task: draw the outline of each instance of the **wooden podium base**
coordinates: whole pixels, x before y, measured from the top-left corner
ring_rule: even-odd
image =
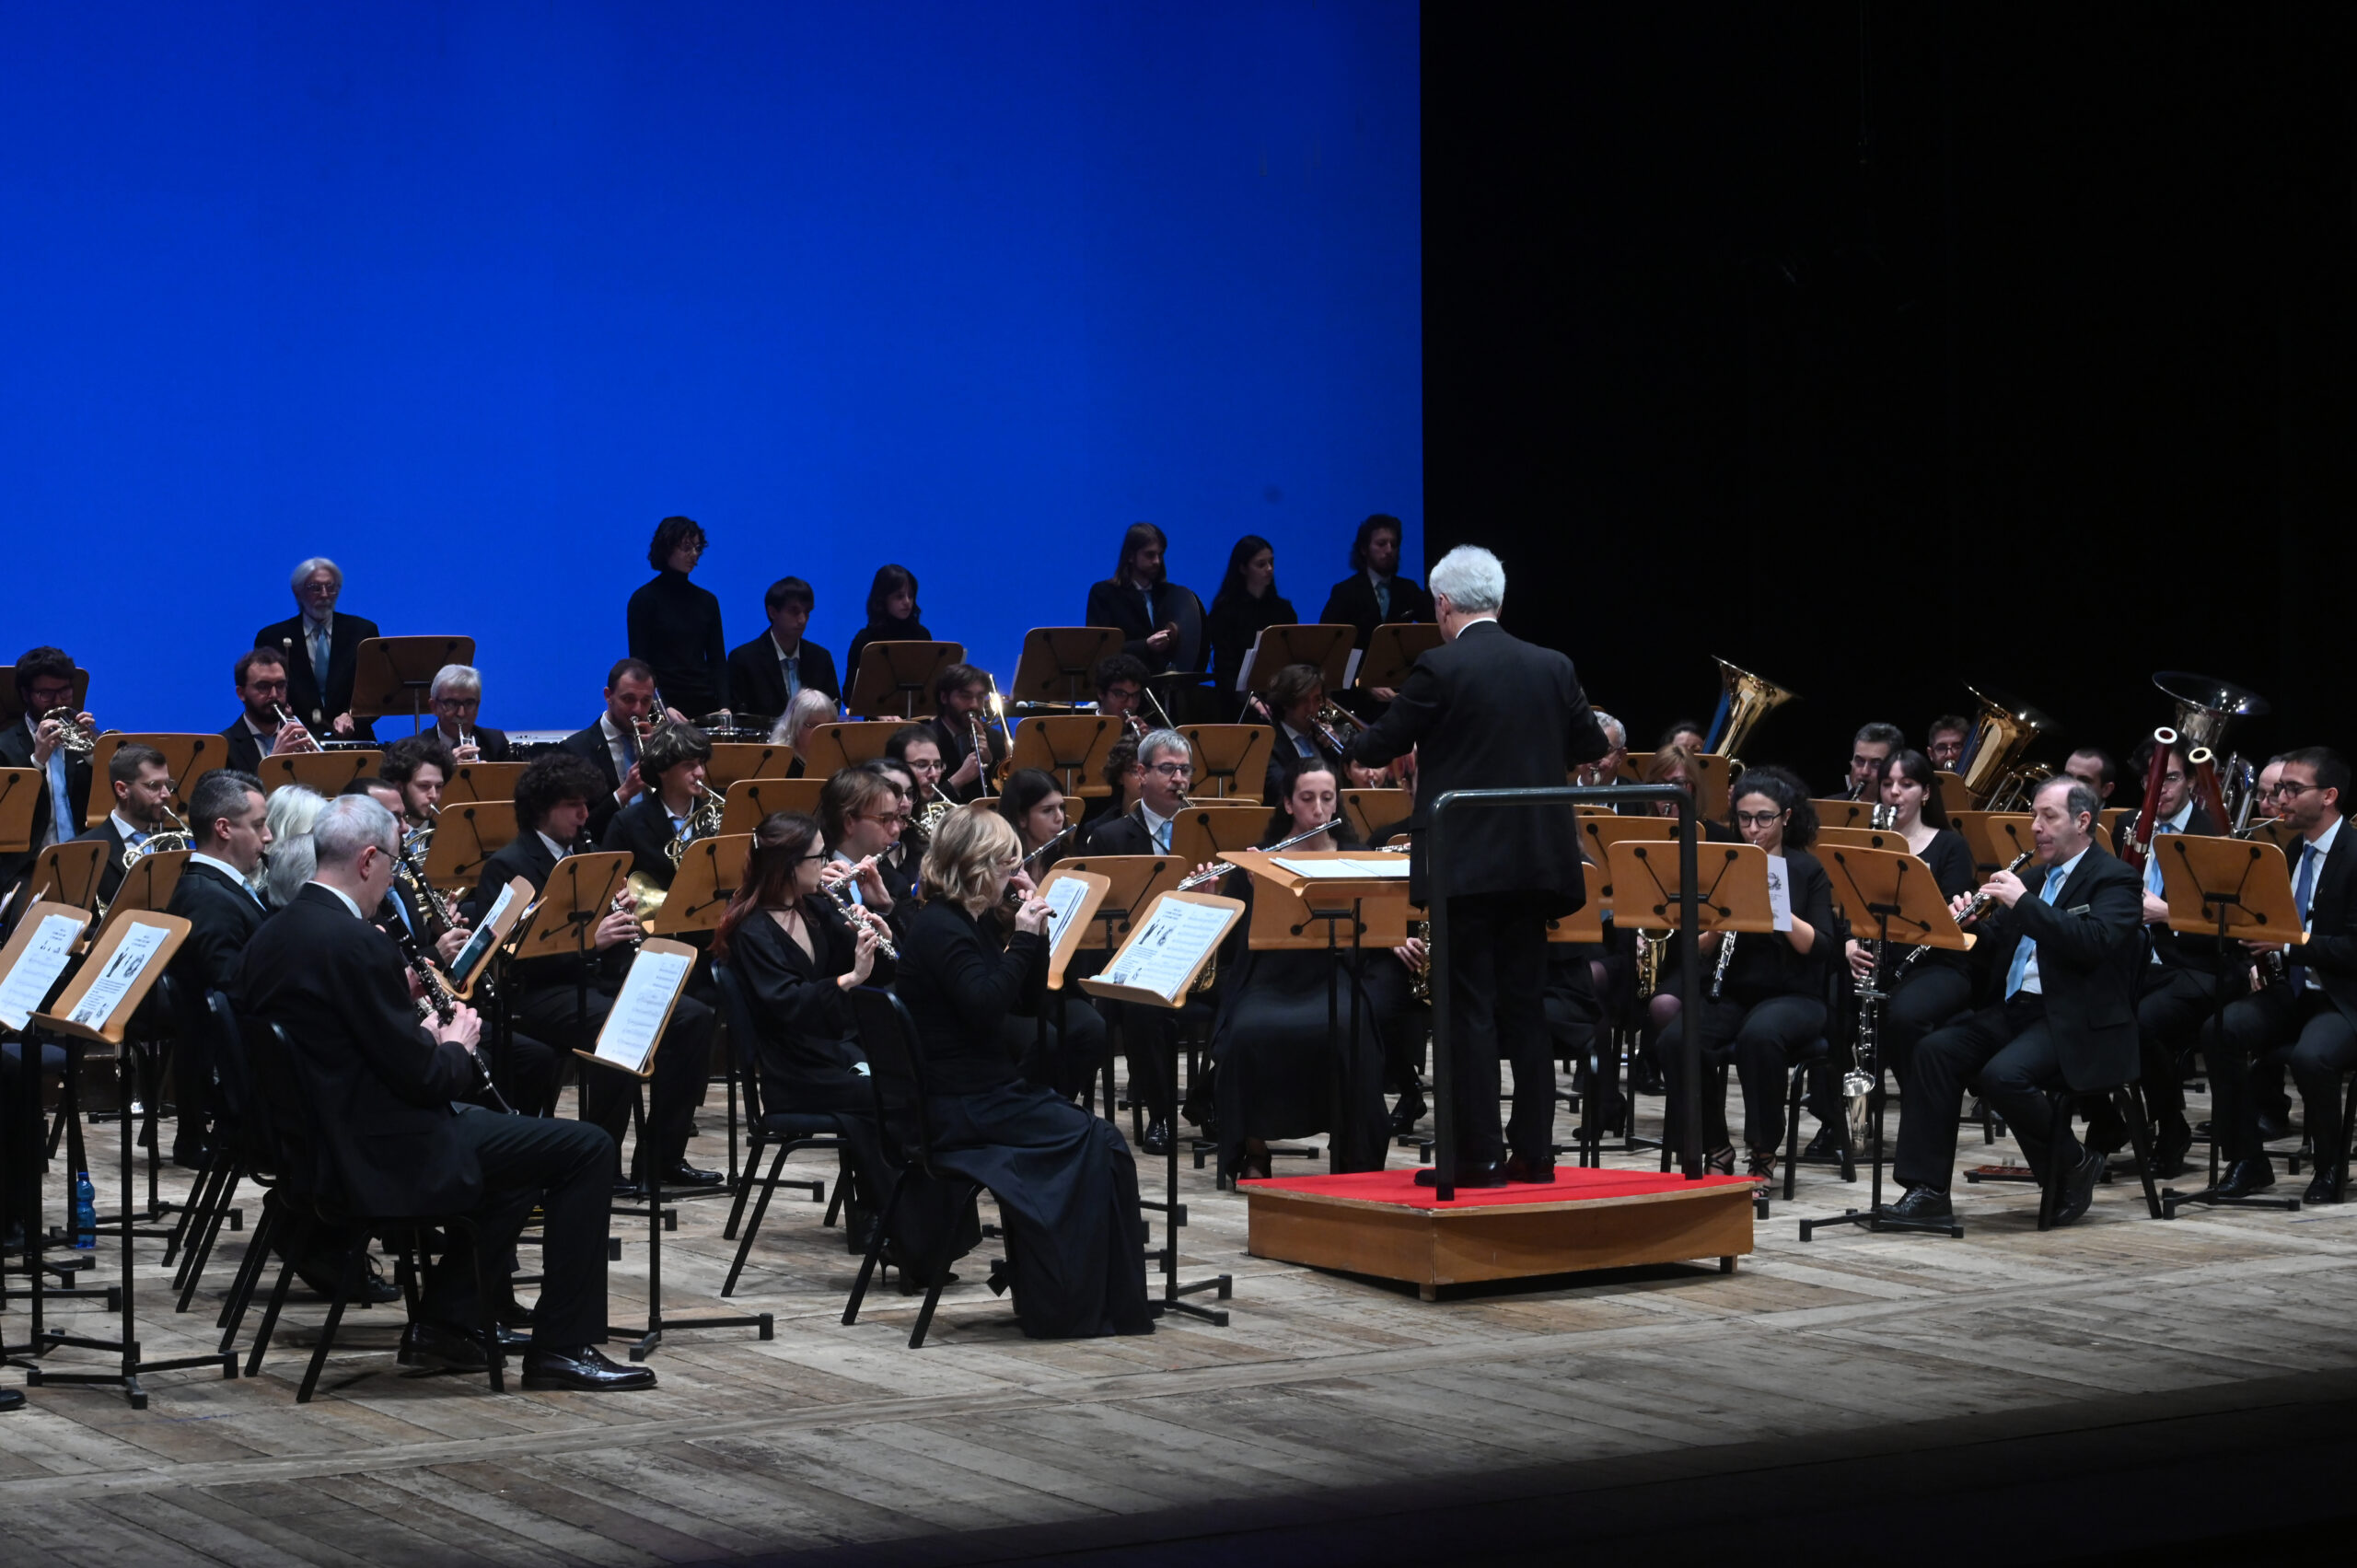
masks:
[[[1415,1187],[1412,1168],[1239,1182],[1248,1202],[1251,1256],[1416,1283],[1423,1299],[1436,1300],[1440,1286],[1552,1275],[1716,1257],[1723,1272],[1734,1272],[1736,1258],[1753,1251],[1754,1183],[1742,1177],[1711,1177],[1696,1182],[1657,1173],[1560,1167],[1555,1184],[1459,1190],[1456,1202],[1441,1206],[1429,1188]]]

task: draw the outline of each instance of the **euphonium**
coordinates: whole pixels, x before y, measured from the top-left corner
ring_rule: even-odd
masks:
[[[1736,758],[1758,724],[1777,708],[1795,699],[1796,693],[1713,656],[1722,672],[1723,693],[1702,749],[1707,752]]]
[[[2043,764],[2020,764],[2021,756],[2041,733],[2053,727],[2053,721],[2027,703],[2001,702],[1969,684],[1966,689],[1979,705],[1980,714],[1956,771],[1985,810],[2013,809],[2054,774]]]

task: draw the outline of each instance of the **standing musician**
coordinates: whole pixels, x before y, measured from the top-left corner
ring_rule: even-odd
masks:
[[[2357,842],[2344,836],[2344,804],[2351,786],[2350,764],[2330,748],[2311,747],[2284,753],[2276,796],[2281,815],[2299,830],[2300,838],[2289,847],[2294,903],[2307,930],[2307,942],[2296,947],[2245,944],[2253,959],[2279,954],[2285,967],[2281,978],[2261,981],[2251,993],[2228,1005],[2219,1021],[2206,1026],[2201,1038],[2210,1068],[2214,1113],[2228,1164],[2213,1191],[2239,1196],[2271,1187],[2274,1178],[2251,1081],[2253,1064],[2285,1061],[2301,1093],[2316,1171],[2303,1199],[2308,1204],[2340,1202],[2338,1165],[2347,1130],[2340,1125],[2340,1077],[2357,1064]]]
[[[900,844],[902,828],[910,814],[909,798],[886,773],[865,766],[838,770],[821,790],[819,816],[830,855],[822,879],[826,887],[847,881],[849,898],[900,930],[915,900],[913,869],[887,865],[885,858]]]
[[[918,599],[918,579],[907,567],[888,563],[877,569],[865,603],[866,623],[852,639],[844,666],[854,682],[857,679],[861,656],[869,642],[929,642],[935,639],[922,622]]]
[[[1874,799],[1878,790],[1882,773],[1889,757],[1906,745],[1903,733],[1894,725],[1877,722],[1864,725],[1854,735],[1842,796],[1851,800]]]
[[[1548,919],[1573,912],[1583,901],[1578,845],[1571,810],[1503,811],[1466,819],[1448,869],[1454,1111],[1460,1140],[1456,1181],[1464,1186],[1498,1186],[1511,1179],[1551,1182],[1554,1073],[1543,1002]],[[1560,786],[1571,770],[1609,749],[1567,657],[1513,637],[1496,621],[1506,587],[1503,565],[1488,550],[1459,545],[1433,572],[1434,604],[1444,644],[1422,656],[1383,717],[1349,745],[1348,760],[1379,766],[1414,747],[1421,757],[1411,836],[1411,899],[1430,905],[1432,882],[1426,831],[1433,802],[1454,789]],[[1500,1057],[1513,1062],[1515,1087],[1509,1160],[1500,1124]]]
[[[977,668],[963,663],[947,666],[935,678],[934,693],[939,713],[924,724],[938,743],[941,760],[947,774],[939,784],[951,799],[962,803],[980,798],[994,788],[994,778],[985,778],[984,769],[994,771],[1005,761],[1006,749],[987,711],[988,676]],[[978,753],[973,736],[978,728],[983,737],[983,746]]]
[[[167,903],[167,912],[189,921],[190,931],[169,964],[185,1009],[173,1054],[178,1120],[172,1153],[174,1164],[189,1169],[204,1169],[212,1155],[207,1132],[212,1117],[211,1028],[197,1025],[208,991],[231,992],[245,948],[268,914],[248,882],[271,844],[262,784],[251,774],[225,769],[209,772],[197,782],[187,803],[194,849]]]
[[[1997,997],[1961,1022],[1930,1034],[1918,1044],[1897,1147],[1896,1177],[1908,1191],[1881,1213],[1901,1222],[1948,1218],[1958,1115],[1965,1084],[1976,1077],[1988,1105],[2004,1117],[2040,1178],[2059,1161],[2069,1180],[2055,1223],[2071,1223],[2085,1213],[2105,1158],[2081,1145],[2054,1112],[2048,1091],[2124,1084],[2137,1072],[2136,969],[2142,958],[2141,897],[2137,871],[2111,854],[2090,851],[2098,802],[2082,782],[2063,776],[2042,784],[2035,797],[2032,830],[2038,864],[2025,877],[2000,870],[1980,890],[2006,912],[1983,916],[1977,952]],[[1957,899],[1952,907],[1962,916],[1969,900]]]
[[[91,752],[68,747],[64,731],[69,726],[94,740],[97,724],[89,713],[73,714],[75,665],[62,649],[44,645],[28,650],[16,663],[13,680],[22,710],[21,719],[0,734],[0,767],[32,769],[41,775],[41,792],[34,803],[29,847],[17,854],[0,854],[0,893],[13,887],[29,872],[41,850],[75,835],[87,811],[94,777]]]
[[[1097,661],[1093,672],[1098,714],[1120,721],[1131,740],[1141,739],[1149,727],[1143,712],[1144,688],[1150,673],[1143,662],[1127,654],[1116,654]]]
[[[568,954],[517,961],[510,969],[516,1022],[528,1035],[558,1048],[560,1062],[575,1051],[591,1051],[621,985],[630,945],[641,935],[633,909],[610,910],[589,932],[586,956]],[[586,826],[602,788],[598,775],[584,759],[562,749],[536,759],[517,780],[514,801],[518,836],[486,861],[481,880],[460,907],[470,926],[480,923],[500,891],[518,875],[541,890],[562,857],[595,849]],[[717,1185],[722,1176],[690,1166],[684,1156],[705,1089],[714,1020],[712,1008],[690,994],[680,996],[661,1039],[633,1176],[639,1187]],[[632,1090],[619,1073],[588,1067],[581,1074],[582,1118],[607,1130],[617,1159],[631,1121]]]
[[[666,704],[681,713],[701,715],[728,707],[727,656],[719,601],[713,593],[689,581],[709,542],[700,525],[686,517],[669,517],[659,522],[649,545],[648,563],[658,575],[631,594],[626,610],[629,655],[651,668],[655,684],[666,691]]]
[[[1706,1069],[1732,1060],[1741,1086],[1749,1175],[1764,1183],[1773,1178],[1783,1131],[1786,1076],[1796,1056],[1823,1036],[1828,1025],[1826,958],[1838,932],[1829,877],[1808,847],[1816,838],[1817,816],[1800,781],[1779,767],[1757,767],[1743,773],[1729,810],[1737,831],[1769,856],[1771,885],[1782,877],[1788,928],[1766,934],[1702,933],[1696,947],[1707,977],[1696,1001],[1698,1058]],[[1706,1077],[1701,1101],[1705,1164],[1715,1172],[1732,1174],[1735,1154],[1725,1125],[1724,1098]],[[1660,1039],[1660,1060],[1674,1108],[1681,1104],[1682,1034],[1690,1022],[1682,1012]],[[1828,1062],[1817,1068],[1812,1106],[1830,1132],[1841,1105]]]
[[[310,558],[296,565],[289,582],[299,610],[296,617],[261,628],[250,646],[277,650],[284,661],[288,683],[284,700],[293,716],[300,720],[309,732],[366,740],[371,738],[369,724],[354,720],[350,711],[356,675],[356,654],[360,643],[380,635],[375,621],[335,611],[343,580],[339,566],[326,558]]]
[[[1273,546],[1260,536],[1248,534],[1237,540],[1206,617],[1206,633],[1216,690],[1231,702],[1245,660],[1260,633],[1271,625],[1298,623],[1295,608],[1275,589]]]
[[[611,667],[604,687],[605,712],[597,722],[564,738],[558,749],[584,759],[598,771],[606,786],[595,800],[587,826],[594,835],[602,833],[621,808],[638,796],[644,785],[638,754],[653,726],[657,703],[655,672],[639,658],[624,658]],[[685,717],[673,711],[665,715],[682,723]]]
[[[2100,806],[2108,806],[2116,786],[2116,766],[2109,755],[2098,748],[2084,747],[2073,751],[2065,761],[2063,772],[2066,776],[2080,779],[2096,795]]]
[[[435,726],[427,733],[437,738],[456,762],[506,762],[515,759],[506,733],[477,725],[482,694],[482,674],[473,667],[453,664],[441,667],[432,679],[428,703],[435,716]]]
[[[430,825],[439,809],[443,793],[455,762],[431,732],[399,739],[385,749],[379,761],[377,776],[400,788],[401,798],[401,814],[406,829],[412,831]]]
[[[242,1008],[286,1028],[292,1067],[327,1126],[319,1143],[355,1206],[366,1213],[410,1215],[467,1214],[475,1219],[476,1246],[455,1243],[425,1273],[417,1315],[402,1335],[401,1360],[470,1368],[486,1364],[478,1334],[483,1293],[507,1290],[483,1273],[508,1254],[534,1207],[543,1214],[542,1283],[522,1365],[524,1388],[605,1391],[654,1387],[651,1370],[610,1363],[596,1346],[606,1337],[610,1140],[591,1126],[454,1106],[474,1089],[480,1019],[462,1006],[448,1022],[420,1023],[411,999],[408,970],[395,945],[362,915],[380,901],[391,878],[397,822],[374,801],[348,796],[330,804],[314,826],[315,875],[288,909],[253,934],[238,973]]]
[[[1886,990],[1877,1022],[1877,1054],[1897,1076],[1903,1094],[1911,1079],[1914,1049],[1926,1035],[1963,1015],[1973,1002],[1973,969],[1968,952],[1936,948],[1917,949],[1916,945],[1892,940],[1886,947],[1881,980]],[[1889,762],[1879,798],[1896,813],[1893,829],[1928,869],[1944,900],[1951,903],[1975,890],[1975,865],[1969,846],[1951,823],[1937,789],[1933,761],[1925,753],[1910,749],[1899,751]],[[1863,981],[1874,971],[1873,926],[1857,927],[1844,949],[1852,980]],[[1821,1156],[1831,1149],[1813,1142],[1809,1154]]]
[[[234,668],[235,689],[243,711],[238,719],[221,733],[226,744],[227,766],[244,772],[257,772],[261,756],[296,754],[319,750],[319,746],[302,722],[286,714],[290,685],[289,661],[273,647],[258,645],[238,659]]]
[[[108,776],[115,805],[107,819],[75,836],[76,841],[99,841],[107,847],[99,867],[99,899],[110,904],[118,893],[126,872],[123,857],[125,848],[145,844],[149,837],[171,828],[168,809],[174,788],[168,763],[161,751],[135,743],[120,745],[109,761]]]
[[[1961,715],[1942,714],[1932,721],[1927,730],[1924,753],[1935,770],[1952,772],[1956,770],[1973,729],[1972,723]]]
[[[1343,768],[1342,748],[1335,743],[1340,739],[1321,725],[1318,715],[1327,697],[1319,667],[1304,663],[1283,667],[1267,691],[1265,703],[1253,700],[1248,703],[1248,716],[1269,720],[1275,735],[1264,779],[1264,799],[1282,801],[1286,782],[1292,774],[1311,764],[1321,763],[1339,775]]]
[[[842,691],[832,657],[827,648],[807,640],[804,634],[815,605],[815,592],[804,579],[788,575],[772,583],[763,598],[769,626],[761,635],[731,650],[727,656],[728,689],[736,704],[748,712],[782,717],[789,714],[798,694],[807,689],[840,703]]]
[[[706,771],[714,750],[704,731],[691,725],[665,725],[647,740],[640,757],[640,772],[647,785],[634,800],[616,813],[602,840],[606,847],[633,854],[633,872],[645,876],[658,888],[668,889],[678,869],[668,852],[670,843],[688,836],[691,820],[703,795]]]
[[[1412,580],[1399,575],[1403,528],[1398,517],[1380,514],[1369,516],[1359,526],[1349,555],[1352,575],[1334,585],[1319,618],[1321,624],[1352,624],[1356,630],[1356,648],[1367,649],[1375,626],[1387,623],[1431,623],[1434,619],[1434,599]]]
[[[1202,608],[1191,591],[1167,580],[1167,537],[1156,525],[1142,522],[1132,525],[1123,535],[1113,576],[1091,586],[1087,598],[1085,624],[1120,629],[1125,637],[1122,651],[1142,661],[1151,675],[1168,671],[1187,650],[1180,628],[1186,620],[1200,617]]]

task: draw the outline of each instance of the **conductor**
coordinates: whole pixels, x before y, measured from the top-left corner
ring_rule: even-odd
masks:
[[[1454,1122],[1458,1139],[1456,1184],[1477,1188],[1552,1180],[1553,1062],[1544,1004],[1547,922],[1576,910],[1584,899],[1573,812],[1564,807],[1466,813],[1474,833],[1457,841],[1446,871]],[[1413,749],[1418,755],[1416,798],[1411,817],[1411,897],[1430,906],[1432,873],[1425,835],[1433,803],[1455,789],[1562,786],[1571,769],[1603,757],[1610,747],[1564,655],[1521,641],[1497,623],[1506,583],[1503,564],[1487,549],[1458,545],[1432,570],[1430,583],[1444,645],[1421,656],[1383,719],[1352,741],[1347,761],[1377,767]],[[1515,1101],[1506,1138],[1500,1135],[1500,1056],[1514,1065]],[[1437,1167],[1418,1174],[1420,1185],[1436,1184]]]

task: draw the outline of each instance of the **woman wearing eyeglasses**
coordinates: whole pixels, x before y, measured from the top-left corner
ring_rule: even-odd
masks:
[[[1660,1049],[1672,1117],[1682,1103],[1682,1036],[1689,1022],[1696,1028],[1700,1059],[1705,1068],[1732,1063],[1741,1084],[1749,1174],[1764,1181],[1772,1178],[1782,1134],[1786,1074],[1796,1056],[1824,1036],[1828,1024],[1827,958],[1839,935],[1829,877],[1808,847],[1817,835],[1817,815],[1799,780],[1779,767],[1748,770],[1737,783],[1731,816],[1744,840],[1767,853],[1771,888],[1782,878],[1789,923],[1771,933],[1701,935],[1697,946],[1701,969],[1696,1017],[1678,1016],[1663,1031]],[[1701,1098],[1702,1140],[1710,1169],[1731,1174],[1736,1155],[1728,1135],[1724,1096],[1712,1092],[1707,1077]],[[1829,1063],[1820,1073],[1810,1100],[1824,1120],[1840,1112]],[[1724,943],[1736,943],[1722,962]]]

